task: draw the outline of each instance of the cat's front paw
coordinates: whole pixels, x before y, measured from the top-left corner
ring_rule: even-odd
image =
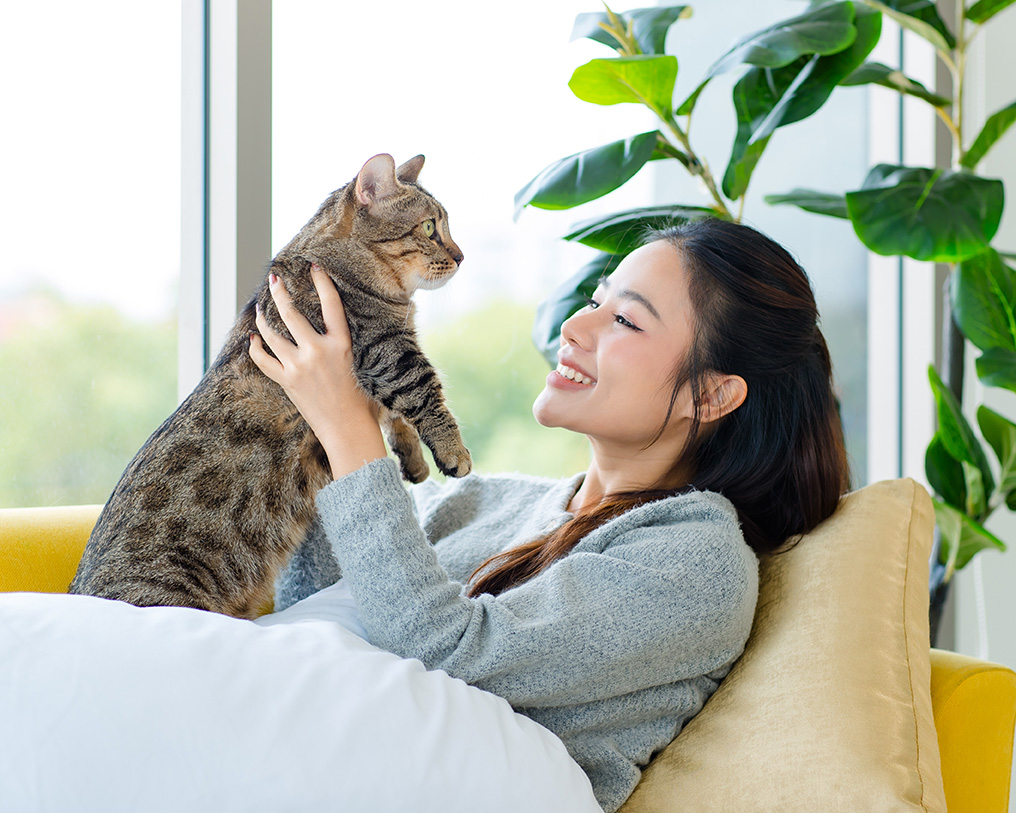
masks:
[[[418,450],[415,455],[403,457],[400,453],[399,458],[402,477],[409,482],[416,484],[423,482],[429,477],[429,468],[423,455]]]
[[[468,474],[472,469],[472,462],[470,453],[464,446],[460,446],[456,449],[437,451],[433,450],[435,462],[442,473],[447,476],[459,478]]]

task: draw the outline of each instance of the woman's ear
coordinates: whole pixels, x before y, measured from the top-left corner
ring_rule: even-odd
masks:
[[[712,373],[706,377],[705,387],[700,404],[700,419],[704,424],[717,420],[735,410],[743,403],[747,396],[747,386],[745,381],[741,376]]]

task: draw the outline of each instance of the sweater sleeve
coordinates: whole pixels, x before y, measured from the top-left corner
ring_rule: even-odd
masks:
[[[392,460],[378,460],[327,486],[318,494],[318,507],[330,541],[352,591],[372,643],[404,657],[412,657],[507,699],[515,707],[537,708],[580,703],[707,674],[728,664],[743,648],[750,627],[757,588],[757,566],[729,512],[699,499],[676,535],[673,527],[637,524],[617,532],[602,552],[575,550],[535,578],[498,596],[469,597],[444,571],[417,520]]]

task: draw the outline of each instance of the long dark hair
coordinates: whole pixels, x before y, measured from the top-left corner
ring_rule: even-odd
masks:
[[[687,442],[674,468],[693,472],[688,488],[720,492],[735,505],[746,541],[758,553],[772,553],[791,538],[809,531],[835,511],[840,496],[849,486],[849,472],[828,349],[818,326],[818,311],[806,273],[786,250],[751,227],[708,217],[651,234],[649,241],[666,240],[677,249],[687,276],[695,327],[693,346],[674,374],[671,409],[682,386],[690,385],[695,411]],[[650,490],[609,495],[550,534],[491,558],[475,571],[469,595],[497,594],[527,580],[570,551],[588,533],[613,518],[640,505],[678,493],[669,489]],[[704,378],[711,372],[741,376],[747,384],[747,396],[742,405],[704,430],[699,419]]]

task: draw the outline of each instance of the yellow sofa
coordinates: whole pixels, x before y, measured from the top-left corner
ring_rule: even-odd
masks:
[[[1016,673],[1004,667],[933,648],[927,656],[927,571],[919,566],[932,525],[930,502],[922,488],[911,481],[894,481],[865,488],[846,498],[836,516],[800,542],[793,551],[762,562],[759,614],[744,658],[705,709],[651,765],[622,813],[659,813],[692,810],[801,810],[918,809],[1002,813],[1007,810],[1016,705]],[[0,591],[65,592],[101,506],[0,509]],[[856,801],[854,784],[866,793],[882,779],[850,775],[877,769],[854,761],[851,729],[837,730],[835,703],[852,703],[849,687],[821,687],[840,674],[868,670],[860,690],[880,698],[900,688],[881,685],[894,680],[903,684],[902,737],[894,734],[893,722],[876,705],[871,710],[881,730],[862,731],[857,749],[874,764],[901,759],[918,783],[915,787],[892,788],[888,803]],[[900,550],[897,586],[869,596],[838,572],[871,569],[879,576],[862,583],[876,582],[896,563],[870,560],[893,546]],[[878,627],[890,628],[882,647],[890,672],[869,652],[860,653],[862,667],[839,662],[821,647],[851,649],[866,646]],[[910,739],[909,729],[932,726],[938,753],[916,730],[913,753],[882,755],[883,740]],[[858,615],[883,600],[904,610],[901,623],[882,623],[888,611],[875,609],[877,624],[869,629]],[[799,642],[812,607],[826,602],[830,615],[819,620],[815,639]],[[805,689],[792,685],[803,645],[804,658],[828,663],[827,673],[805,664]],[[778,755],[759,754],[774,737],[787,736],[807,742],[807,749],[788,748],[787,741],[772,743]],[[748,718],[762,705],[780,720],[776,727],[763,719],[756,732]],[[809,790],[788,790],[785,776],[796,776]],[[846,781],[832,768],[813,764],[827,758],[848,773]],[[804,729],[792,720],[795,708],[807,715]],[[847,616],[842,633],[830,617]],[[826,583],[846,583],[840,595]],[[815,745],[828,731],[834,743]],[[922,703],[927,703],[927,722],[921,723]],[[741,794],[740,807],[731,807],[734,794]],[[850,708],[838,717],[858,718]],[[897,805],[894,793],[910,800]]]

